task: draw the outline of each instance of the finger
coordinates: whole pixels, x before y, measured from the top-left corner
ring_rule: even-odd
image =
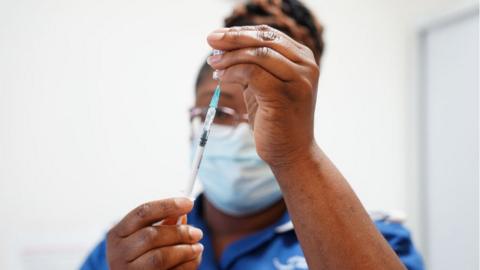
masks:
[[[242,85],[244,90],[251,89],[256,96],[262,96],[270,94],[274,94],[278,95],[278,93],[274,93],[281,87],[282,81],[281,81],[258,65],[246,64],[240,64],[231,66],[224,70],[218,73],[221,83],[227,83],[238,84]]]
[[[194,270],[198,269],[199,265],[201,264],[202,256],[200,255],[193,259],[195,260],[189,261],[173,268],[170,270]]]
[[[258,25],[256,26],[245,26],[219,29],[209,34],[207,38],[207,41],[212,48],[227,51],[251,47],[269,47],[277,51],[292,61],[298,63],[306,61],[314,61],[313,53],[305,46],[297,42],[284,33],[269,26],[265,25]]]
[[[162,220],[162,221],[155,225],[183,225],[187,224],[187,215],[183,215],[179,217],[169,217]]]
[[[187,198],[170,198],[146,203],[134,209],[115,226],[112,230],[118,237],[125,237],[144,227],[149,226],[162,220],[169,217],[177,217],[186,214],[192,210],[193,206],[193,202]]]
[[[313,86],[306,76],[300,76],[297,80],[289,82],[282,82],[270,73],[258,65],[246,64],[238,64],[230,67],[218,73],[219,75],[219,80],[223,83],[237,83],[243,86],[244,90],[250,90],[254,94],[259,106],[268,102],[275,102],[275,106],[282,104],[288,107],[292,100],[305,99],[311,99]],[[250,118],[250,111],[247,103],[247,108]]]
[[[129,236],[122,241],[122,245],[128,248],[129,251],[125,254],[127,261],[132,261],[148,251],[157,248],[179,244],[195,244],[203,237],[203,233],[200,229],[187,225],[178,225],[174,226],[168,225],[162,225],[158,226],[149,226],[142,229]]]
[[[182,215],[182,216],[178,218],[173,221],[174,220],[167,220],[165,221],[165,225],[174,225],[187,224],[188,219],[187,216],[188,215]],[[171,223],[172,222],[174,223]]]
[[[283,81],[291,81],[297,76],[298,72],[303,67],[293,62],[273,49],[268,47],[253,47],[224,52],[224,54],[214,55],[208,57],[207,61],[212,68],[216,70],[222,70],[234,65],[241,64],[255,64],[260,66],[279,79]]]
[[[203,245],[198,243],[193,245],[178,245],[160,248],[152,250],[144,254],[129,264],[129,269],[147,269],[145,270],[153,269],[157,270],[164,269],[170,269],[176,266],[190,261],[194,259],[202,253],[203,249]]]

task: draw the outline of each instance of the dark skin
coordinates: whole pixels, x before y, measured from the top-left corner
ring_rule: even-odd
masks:
[[[394,252],[376,228],[359,200],[345,179],[317,144],[313,135],[313,124],[319,68],[310,49],[278,31],[267,26],[247,26],[219,29],[209,34],[207,41],[212,48],[227,51],[224,55],[209,57],[208,61],[212,68],[218,69],[223,92],[222,99],[225,106],[233,107],[241,112],[247,111],[253,129],[257,153],[270,166],[281,188],[284,201],[279,202],[259,215],[237,218],[221,213],[205,200],[204,218],[212,232],[217,257],[233,241],[271,224],[277,220],[286,207],[294,225],[295,231],[310,269],[356,269],[365,270],[380,269],[399,270],[405,268]],[[201,259],[202,248],[198,243],[202,233],[187,225],[166,225],[175,223],[177,218],[191,211],[193,204],[187,199],[178,198],[151,202],[135,209],[110,231],[107,238],[107,256],[111,269],[196,269]],[[203,88],[198,90],[196,105],[207,105],[214,85],[211,81]],[[151,226],[161,221],[161,226]]]
[[[178,270],[187,269],[196,269],[200,262],[203,246],[197,242],[202,238],[202,233],[200,230],[188,225],[174,225],[177,218],[190,212],[193,206],[193,202],[186,198],[178,198],[155,201],[146,203],[134,209],[128,214],[115,226],[110,230],[107,236],[107,258],[110,269],[174,269]]]

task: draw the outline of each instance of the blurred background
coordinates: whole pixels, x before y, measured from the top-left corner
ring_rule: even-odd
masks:
[[[140,203],[177,194],[189,174],[189,133],[188,108],[192,105],[194,80],[198,69],[210,50],[205,40],[208,33],[221,25],[237,1],[206,0],[200,1],[126,1],[0,0],[0,269],[76,269],[88,252],[104,235],[111,225]],[[326,52],[322,62],[316,114],[316,136],[319,143],[347,178],[368,210],[389,212],[403,218],[430,269],[478,269],[479,212],[478,201],[479,163],[478,2],[470,0],[318,0],[304,2],[315,12],[325,26]]]

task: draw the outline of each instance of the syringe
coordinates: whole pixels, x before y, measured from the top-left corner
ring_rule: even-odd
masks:
[[[193,161],[192,165],[192,169],[186,192],[187,196],[189,196],[193,201],[193,190],[196,178],[197,177],[201,162],[210,131],[211,125],[215,117],[216,112],[216,108],[217,108],[221,90],[220,89],[220,84],[218,84],[215,90],[211,100],[206,114],[204,123],[198,145],[195,152]]]
[[[215,89],[206,114],[202,131],[197,148],[196,148],[192,165],[192,169],[185,193],[191,200],[195,200],[193,190],[200,166],[210,131],[211,126],[214,120],[218,103],[220,96],[221,89],[220,88],[220,80]],[[186,216],[185,215],[178,218],[177,224],[187,224]],[[213,50],[213,55],[223,54],[223,51],[217,50]],[[213,79],[218,80],[217,71],[214,70]]]

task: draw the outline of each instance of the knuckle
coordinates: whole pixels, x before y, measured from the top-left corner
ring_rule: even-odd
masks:
[[[142,219],[146,218],[150,213],[151,211],[151,204],[149,203],[145,203],[141,205],[137,208],[137,209],[135,213],[137,217],[141,218]]]
[[[246,26],[241,26],[237,29],[240,29],[244,31],[250,31],[254,30],[253,31],[257,29],[257,27],[256,26],[248,25],[244,25]]]
[[[307,51],[308,58],[313,60],[314,64],[315,62],[315,56],[313,52],[310,48],[307,48],[306,52]]]
[[[256,25],[255,28],[257,31],[270,31],[274,28],[272,28],[268,25],[264,24],[259,24],[261,25]]]
[[[311,100],[313,94],[315,90],[312,82],[307,78],[304,77],[299,80],[299,86],[297,90],[294,95],[291,92],[292,98],[291,96],[292,99]]]
[[[115,227],[111,229],[107,232],[106,238],[107,242],[107,243],[111,245],[112,244],[118,243],[121,239],[122,238],[119,233],[118,231],[119,229]]]
[[[263,40],[268,41],[273,41],[279,39],[279,35],[274,31],[266,31],[261,33],[264,33],[262,34]]]
[[[183,242],[189,242],[193,241],[192,237],[191,236],[190,226],[181,226],[177,229],[179,229],[179,240]]]
[[[173,199],[169,199],[171,200],[167,200],[160,204],[160,209],[162,213],[171,213],[177,209],[178,207],[177,202]]]
[[[227,37],[233,41],[233,42],[237,40],[241,37],[242,32],[242,28],[240,27],[231,27],[225,34],[224,36]]]
[[[310,52],[312,55],[313,53],[309,47],[303,43],[302,43],[295,41],[295,44],[302,50],[306,52]]]
[[[161,252],[155,252],[150,258],[150,263],[153,268],[163,268],[163,267],[165,264],[165,255]]]
[[[320,67],[314,61],[312,62],[307,62],[306,65],[307,70],[307,74],[310,74],[310,77],[315,80],[319,77],[320,73]]]
[[[143,232],[141,237],[141,241],[144,243],[149,243],[153,242],[158,235],[158,231],[153,227],[150,226],[150,227],[145,228]]]
[[[279,33],[274,29],[268,26],[259,26],[261,27],[257,28],[257,38],[263,41],[274,41],[279,39],[280,37]]]
[[[311,60],[308,62],[311,62],[316,65],[315,56],[312,50],[307,46],[303,44],[299,43],[299,46],[305,57],[309,60]]]
[[[155,205],[155,212],[157,212],[160,214],[164,215],[166,214],[167,215],[173,212],[178,208],[175,199],[166,199],[159,202],[159,203]],[[150,209],[147,211],[152,211],[151,206]]]
[[[267,47],[259,47],[254,49],[254,56],[258,57],[262,57],[263,58],[268,57],[271,53],[271,49]]]

